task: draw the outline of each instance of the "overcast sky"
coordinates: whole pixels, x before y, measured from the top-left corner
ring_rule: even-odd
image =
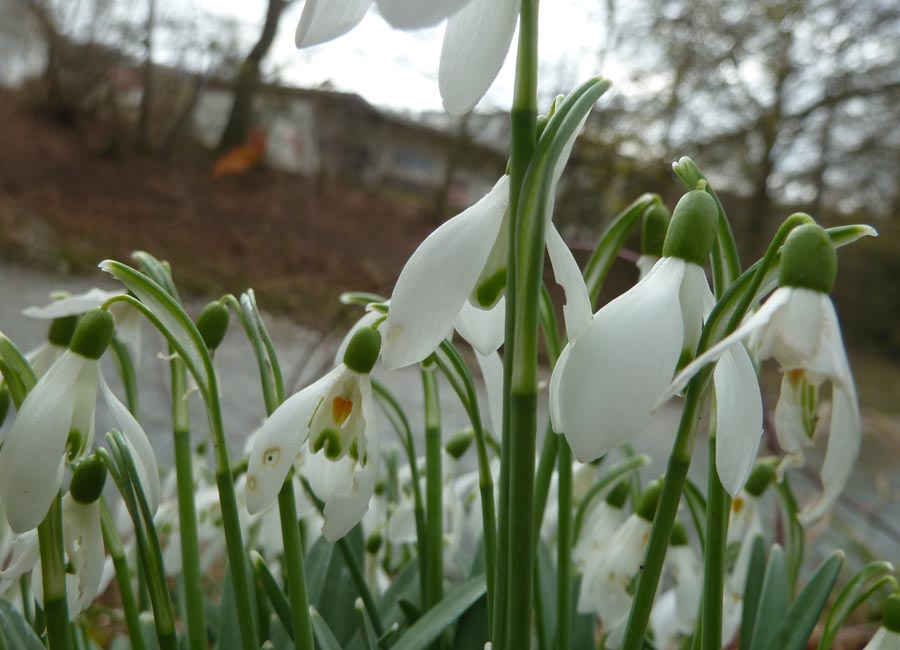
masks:
[[[268,68],[278,70],[283,81],[313,87],[329,81],[337,89],[359,93],[370,102],[397,110],[421,111],[440,110],[442,106],[436,79],[444,25],[414,32],[394,31],[373,8],[359,26],[348,34],[334,41],[302,51],[295,49],[293,36],[302,8],[303,0],[296,0],[285,12],[268,63]],[[601,74],[610,78],[621,88],[626,81],[623,66],[608,58],[602,70],[598,70],[598,54],[604,38],[604,1],[556,0],[541,4],[540,19],[541,89],[545,93],[566,91],[592,75]],[[266,4],[264,0],[196,0],[202,11],[238,19],[247,38],[253,38],[262,22]],[[511,102],[514,66],[514,46],[498,78],[479,107],[508,109]]]

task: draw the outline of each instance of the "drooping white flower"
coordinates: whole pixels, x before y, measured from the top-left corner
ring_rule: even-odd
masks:
[[[663,257],[643,280],[590,317],[590,307],[584,308],[587,293],[578,270],[562,276],[557,269],[557,279],[566,291],[565,317],[569,341],[556,364],[550,382],[550,412],[554,430],[565,435],[577,460],[584,462],[596,459],[642,431],[648,425],[656,398],[669,383],[680,359],[694,352],[704,320],[714,301],[701,265],[708,255],[715,237],[716,206],[707,192],[696,190],[686,194],[676,206]]]
[[[439,85],[445,109],[451,114],[460,115],[472,109],[491,85],[504,61],[512,39],[519,11],[519,0],[375,0],[381,15],[396,28],[409,30],[432,26],[447,18],[439,70]],[[295,41],[298,48],[305,48],[326,42],[347,33],[361,21],[371,6],[371,0],[306,0],[296,32]]]
[[[506,236],[501,231],[509,200],[509,179],[504,175],[486,196],[472,206],[443,224],[423,241],[404,266],[394,288],[385,325],[382,358],[385,368],[394,369],[422,361],[434,351],[457,323],[461,323],[461,330],[469,334],[483,356],[492,353],[502,341],[504,316],[500,313],[491,315],[476,313],[486,308],[503,309],[500,292],[496,287],[480,310],[467,304],[491,260],[503,255],[491,255],[499,240]],[[492,284],[505,283],[505,272],[500,269],[494,276]],[[478,318],[488,319],[480,324]]]
[[[808,417],[810,392],[814,398],[823,382],[831,382],[832,404],[829,442],[821,474],[823,491],[813,502],[805,506],[798,516],[803,523],[809,523],[825,514],[838,497],[848,479],[859,450],[861,434],[860,416],[855,387],[844,348],[836,314],[828,293],[833,285],[836,266],[834,248],[825,232],[813,223],[793,229],[783,247],[780,286],[763,306],[732,333],[688,365],[673,381],[669,391],[676,390],[704,366],[729,352],[740,340],[749,339],[749,346],[760,360],[775,358],[784,373],[780,398],[775,413],[776,436],[786,454],[779,471],[805,464],[803,449],[812,443]],[[720,439],[718,443],[717,465],[724,484],[731,490],[742,485],[730,472],[745,463],[740,458],[750,447],[757,448],[758,441]],[[733,460],[719,465],[721,456]]]
[[[380,439],[375,425],[374,400],[369,374],[380,352],[381,338],[376,329],[365,327],[359,329],[345,349],[344,361],[319,380],[291,397],[278,407],[255,434],[249,457],[246,484],[247,509],[252,515],[261,512],[273,502],[305,444],[309,440],[309,453],[305,454],[304,471],[318,497],[325,502],[323,534],[332,542],[347,533],[363,517],[375,487],[376,472],[380,457]]]

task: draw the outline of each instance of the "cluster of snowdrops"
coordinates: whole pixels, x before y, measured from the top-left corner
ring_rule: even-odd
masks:
[[[839,248],[876,233],[866,225],[823,229],[808,214],[789,215],[760,260],[742,267],[724,208],[697,164],[685,157],[672,167],[687,189],[671,212],[657,194],[644,194],[609,221],[587,264],[581,269],[552,222],[556,185],[589,113],[610,83],[592,78],[538,116],[536,106],[536,3],[529,1],[377,2],[382,15],[401,29],[418,28],[448,18],[439,78],[446,108],[456,113],[471,109],[490,84],[520,26],[509,170],[485,197],[435,230],[406,262],[389,299],[369,294],[344,294],[362,313],[337,350],[332,371],[292,395],[285,386],[278,355],[252,291],[215,300],[193,318],[186,312],[167,262],[136,252],[132,266],[111,259],[99,264],[122,288],[65,296],[25,313],[48,324],[47,343],[29,353],[0,335],[4,430],[0,459],[0,648],[146,648],[465,649],[722,648],[802,650],[817,629],[819,649],[831,648],[845,622],[865,605],[884,611],[868,650],[900,646],[900,597],[892,564],[875,561],[840,579],[845,557],[836,550],[816,567],[804,566],[804,528],[826,520],[848,481],[860,447],[861,424],[857,396],[831,299]],[[221,393],[214,357],[226,334],[245,337],[257,360],[265,419],[255,431],[235,432],[223,416],[222,401],[253,399]],[[153,362],[168,365],[171,430],[148,432],[141,426],[140,331],[162,334]],[[362,20],[372,0],[306,1],[296,38],[302,48],[336,38]],[[683,401],[666,471],[658,480],[641,480],[648,459],[630,445],[670,399]],[[621,248],[639,231],[639,280],[631,289],[597,308],[601,287]],[[374,373],[410,367],[421,372],[423,412],[412,416]],[[777,455],[760,456],[765,416],[757,372],[770,359],[784,377],[769,436]],[[827,446],[816,493],[798,502],[789,480],[810,445]],[[711,453],[705,490],[686,478],[698,437],[705,440]],[[471,424],[464,432],[442,427],[441,403],[460,402]],[[150,439],[172,436],[172,469],[158,462]],[[101,437],[94,434],[98,401],[116,424]],[[537,451],[538,401],[549,405],[542,449]],[[538,348],[552,367],[548,386],[538,381]],[[191,405],[206,411],[207,427],[192,427]],[[115,372],[124,391],[117,396],[103,375]],[[560,286],[564,304],[555,305],[545,284]],[[544,272],[545,253],[552,267],[552,282]]]

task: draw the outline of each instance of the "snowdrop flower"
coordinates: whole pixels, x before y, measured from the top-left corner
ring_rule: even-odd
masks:
[[[573,548],[572,555],[575,566],[584,571],[593,556],[603,552],[604,547],[615,532],[624,523],[626,515],[623,509],[629,493],[629,484],[625,481],[621,481],[610,490],[602,502],[590,510],[582,526],[578,540]],[[589,610],[591,602],[596,599],[590,591],[591,582],[584,580],[581,584],[579,596],[579,610]]]
[[[803,523],[809,523],[824,515],[836,500],[848,479],[859,450],[861,434],[860,415],[854,383],[842,341],[837,316],[829,296],[836,276],[836,252],[826,232],[812,223],[797,227],[790,233],[783,246],[778,288],[764,305],[734,332],[688,365],[672,383],[672,387],[682,386],[705,365],[717,359],[749,337],[749,346],[760,360],[775,358],[783,372],[781,393],[775,412],[775,427],[778,441],[787,454],[778,471],[805,464],[803,448],[810,445],[814,429],[814,413],[808,413],[810,397],[814,404],[818,389],[826,380],[832,384],[832,404],[829,442],[821,476],[823,491],[813,502],[805,506],[798,516]],[[733,465],[722,466],[717,455],[717,466],[724,485],[731,491],[741,483],[733,477],[734,468],[747,464],[738,458],[750,450],[754,456],[760,440],[756,437],[749,441],[736,439],[727,443],[741,446],[740,450],[722,451],[725,455],[737,459]],[[719,447],[726,446],[726,440],[720,438]]]
[[[70,486],[70,490],[62,499],[63,540],[67,564],[66,581],[69,618],[73,620],[90,605],[101,590],[104,583],[105,554],[101,531],[99,502],[106,476],[106,469],[102,461],[94,456],[82,462],[76,467]],[[8,567],[0,573],[0,592],[5,591],[9,584],[15,582],[28,571],[32,571],[31,585],[37,602],[43,602],[39,544],[37,530],[30,530],[14,538],[13,552]]]
[[[676,521],[673,530],[666,560],[675,583],[674,587],[666,591],[655,601],[651,615],[651,625],[654,632],[654,640],[658,648],[665,650],[678,648],[678,637],[692,634],[695,630],[702,591],[702,569],[696,554],[689,545],[685,528],[681,522]]]
[[[15,532],[21,533],[37,527],[48,511],[61,486],[66,458],[72,462],[92,446],[94,431],[94,414],[100,374],[99,359],[110,342],[113,332],[113,318],[107,312],[96,310],[84,316],[73,336],[70,349],[59,358],[28,394],[0,451],[0,497],[10,525]]]
[[[109,389],[101,374],[99,360],[112,338],[114,326],[112,315],[96,308],[83,316],[72,337],[70,347],[48,370],[27,396],[0,452],[0,497],[11,527],[17,534],[33,529],[42,521],[61,486],[66,461],[72,462],[92,448],[94,435],[94,416],[98,390],[102,393],[134,459],[141,483],[154,512],[160,496],[158,472],[153,450],[141,426]]]
[[[578,609],[580,613],[596,612],[601,619],[606,636],[605,648],[617,649],[621,644],[632,600],[630,589],[635,577],[639,572],[648,541],[661,486],[657,481],[649,486],[637,504],[634,514],[630,515],[609,539],[608,543],[594,556],[586,567],[582,582],[582,590],[586,588],[589,597],[579,598]]]
[[[75,318],[93,309],[100,308],[104,303],[117,296],[122,295],[123,291],[107,291],[95,287],[81,294],[71,294],[61,293],[53,295],[54,299],[50,304],[41,307],[31,306],[22,311],[24,315],[37,319],[72,319],[71,331],[74,331]],[[140,360],[141,342],[141,329],[142,317],[139,311],[125,303],[117,302],[110,306],[108,310],[114,317],[116,324],[116,336],[128,346],[137,364]],[[39,372],[38,367],[32,362],[36,374],[40,377],[43,373]],[[56,344],[66,348],[68,341]],[[51,363],[56,359],[49,359]]]
[[[461,115],[472,109],[486,92],[502,66],[511,42],[519,12],[519,0],[374,0],[381,14],[394,27],[407,30],[432,26],[448,18],[443,42],[439,71],[439,86],[445,109],[452,115]],[[306,0],[296,32],[295,41],[298,48],[305,48],[329,41],[350,31],[361,21],[372,4],[372,0]]]
[[[863,650],[897,650],[900,646],[900,594],[895,593],[887,598],[883,611],[882,624],[876,633]]]
[[[394,369],[420,362],[430,355],[457,324],[460,331],[482,355],[489,355],[502,345],[505,315],[503,293],[506,276],[506,233],[503,228],[509,200],[509,177],[504,175],[488,194],[475,204],[443,224],[423,241],[404,266],[394,288],[385,325],[382,357],[385,368]]]
[[[565,317],[569,341],[554,368],[550,384],[550,412],[554,430],[565,435],[577,460],[585,463],[607,453],[644,429],[649,422],[656,399],[669,384],[680,359],[692,355],[699,338],[704,317],[714,302],[702,267],[714,243],[717,210],[713,200],[704,190],[695,190],[684,195],[677,205],[665,241],[662,257],[643,280],[591,316],[587,291],[578,268],[567,249],[554,250],[548,237],[548,245],[557,275],[566,293]]]
[[[377,329],[365,326],[354,334],[344,353],[343,362],[319,380],[288,399],[277,408],[257,432],[249,458],[246,483],[247,510],[252,514],[259,513],[273,502],[308,439],[308,453],[304,455],[304,471],[318,497],[325,502],[323,533],[331,542],[339,539],[358,523],[367,509],[375,486],[376,471],[380,454],[380,442],[374,422],[374,401],[369,374],[377,359],[381,348],[381,337]]]

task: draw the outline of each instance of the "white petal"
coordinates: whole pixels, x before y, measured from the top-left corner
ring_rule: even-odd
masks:
[[[29,307],[23,310],[23,314],[31,318],[46,319],[51,319],[82,314],[92,309],[100,307],[104,302],[118,295],[122,295],[122,291],[106,291],[95,287],[86,292],[66,297],[55,301],[44,307]]]
[[[653,631],[653,639],[656,647],[662,650],[666,650],[677,647],[676,643],[680,632],[676,608],[676,596],[674,588],[662,593],[654,603],[651,613],[650,624]]]
[[[404,266],[394,288],[384,331],[382,358],[385,368],[394,369],[422,361],[435,350],[457,319],[485,263],[496,238],[509,200],[509,177],[503,176],[490,192],[477,203],[445,223],[425,239]]]
[[[396,508],[390,517],[387,527],[387,534],[390,541],[395,544],[408,544],[415,543],[417,539],[416,523],[414,513],[412,501],[405,500]]]
[[[381,14],[387,22],[396,28],[406,30],[418,29],[433,26],[454,14],[467,4],[470,0],[377,0],[377,5]]]
[[[744,339],[767,326],[778,311],[789,299],[790,293],[779,290],[755,313],[745,320],[734,332],[717,343],[695,359],[680,371],[653,407],[657,408],[684,388],[690,379],[700,371],[703,367],[719,358],[733,344]]]
[[[26,357],[33,369],[38,380],[45,375],[49,369],[62,355],[68,348],[56,345],[47,341],[36,349],[28,353]]]
[[[308,435],[310,418],[329,388],[347,369],[343,366],[339,366],[318,381],[292,396],[278,407],[255,434],[255,441],[248,459],[246,498],[249,514],[259,513],[272,503],[280,490],[288,473]]]
[[[860,413],[855,392],[836,385],[833,387],[831,428],[825,460],[821,472],[823,492],[815,501],[805,506],[799,514],[800,523],[809,524],[824,515],[836,501],[848,481],[859,452],[861,436]]]
[[[669,548],[669,555],[668,559],[671,563],[673,576],[676,582],[676,610],[681,632],[690,633],[695,627],[702,591],[702,569],[694,551],[688,546],[674,546]]]
[[[784,369],[807,368],[811,366],[819,344],[823,317],[822,298],[828,299],[824,294],[812,290],[793,287],[778,289],[789,296],[782,307],[773,318],[768,329],[762,335],[758,344],[758,354],[761,359],[774,357]]]
[[[789,371],[783,374],[780,396],[775,409],[775,428],[778,441],[783,450],[789,454],[802,454],[802,449],[810,444],[810,440],[807,434],[804,422],[804,409],[802,403],[802,392],[805,388],[801,377],[795,377]]]
[[[17,582],[20,577],[33,568],[40,558],[40,554],[37,530],[33,529],[20,535],[13,537],[11,553],[8,559],[8,564],[4,570],[0,572],[0,592],[3,592],[12,585]]]
[[[104,562],[104,549],[101,531],[99,503],[95,502],[87,505],[78,503],[67,493],[62,501],[65,545],[69,562],[74,570],[74,574],[67,573],[66,578],[68,595],[69,615],[72,621],[91,604],[96,596],[103,576]]]
[[[643,279],[647,275],[654,265],[658,262],[660,258],[654,255],[640,255],[635,263],[639,271],[639,281]]]
[[[100,379],[101,389],[104,399],[125,439],[136,466],[143,490],[147,498],[151,513],[155,514],[159,505],[161,489],[158,468],[154,452],[145,432],[138,422],[112,391],[101,374]]]
[[[684,326],[684,338],[683,349],[689,351],[693,357],[696,350],[704,321],[716,302],[711,291],[704,271],[698,264],[686,263],[685,273],[680,292],[680,296]]]
[[[371,4],[371,0],[306,0],[295,35],[295,43],[297,48],[304,48],[324,43],[347,33],[360,22],[367,12]]]
[[[678,293],[685,266],[684,261],[666,257],[646,279],[601,309],[589,327],[569,349],[563,364],[557,364],[551,379],[551,413],[556,415],[554,428],[566,436],[576,459],[583,463],[595,459],[641,432],[651,420],[651,407],[670,381],[681,352],[683,326]]]
[[[48,511],[61,486],[61,468],[71,425],[74,403],[75,383],[86,361],[83,357],[67,351],[39,381],[25,399],[19,412],[0,451],[0,498],[9,524],[13,531],[20,533],[36,528]]]
[[[592,320],[592,308],[587,288],[581,271],[570,250],[551,221],[546,228],[546,245],[556,282],[562,287],[565,293],[565,302],[563,310],[568,339],[573,341],[588,328]]]
[[[563,416],[561,411],[560,394],[560,383],[561,379],[566,373],[565,368],[572,348],[571,344],[567,344],[562,350],[552,372],[549,387],[549,408],[551,425],[555,433],[560,434],[564,432],[562,428],[563,424]]]
[[[505,328],[506,306],[505,296],[501,296],[496,305],[487,310],[474,307],[468,299],[464,304],[455,323],[456,330],[480,355],[489,355],[497,350],[503,343],[505,336]]]
[[[503,366],[499,353],[494,352],[486,356],[476,353],[476,358],[484,380],[488,409],[493,434],[499,436],[502,431],[503,373]]]
[[[743,344],[736,343],[729,347],[716,366],[714,373],[717,425],[716,468],[723,485],[732,497],[737,496],[745,483],[753,467],[759,446],[763,429],[763,406],[755,368]]]
[[[900,649],[900,633],[891,631],[882,626],[878,630],[863,650],[896,650]]]
[[[114,317],[116,325],[115,333],[117,338],[123,342],[129,349],[132,356],[133,363],[138,367],[142,357],[142,333],[143,315],[133,306],[124,302],[116,302],[109,307],[109,311]]]
[[[479,101],[493,81],[505,60],[515,29],[519,8],[519,0],[472,0],[465,7],[449,19],[444,37],[439,70],[439,86],[445,109],[452,115],[461,115],[472,109]]]

